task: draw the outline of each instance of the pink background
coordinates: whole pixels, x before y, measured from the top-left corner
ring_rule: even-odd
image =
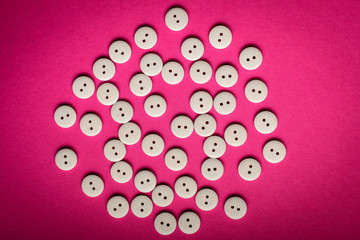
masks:
[[[0,153],[0,238],[5,239],[272,239],[359,239],[360,233],[359,215],[360,181],[359,147],[360,57],[360,6],[358,1],[297,1],[291,4],[284,1],[134,1],[2,1],[0,3],[0,102],[0,126],[1,130]],[[78,74],[87,74],[92,77],[92,64],[99,56],[107,56],[110,43],[117,38],[122,38],[129,42],[134,52],[129,63],[116,65],[118,71],[112,81],[118,86],[121,98],[131,102],[135,110],[134,120],[141,126],[143,134],[153,131],[160,133],[165,139],[166,149],[176,146],[184,147],[189,157],[189,164],[180,172],[172,172],[164,165],[163,154],[152,159],[143,153],[139,144],[127,148],[126,160],[130,162],[135,172],[142,168],[149,168],[156,173],[158,182],[173,185],[178,175],[189,174],[195,178],[200,188],[206,186],[214,188],[219,196],[219,204],[215,210],[206,213],[196,207],[194,198],[186,200],[177,197],[167,209],[177,217],[186,209],[192,209],[200,215],[202,222],[200,230],[195,235],[185,235],[178,229],[167,238],[157,234],[153,226],[154,217],[163,209],[155,206],[152,214],[145,219],[138,219],[131,212],[123,219],[110,218],[106,210],[107,200],[115,193],[124,194],[129,201],[137,194],[133,182],[118,184],[111,179],[110,172],[111,162],[105,159],[102,149],[107,140],[116,136],[119,125],[110,118],[110,107],[101,106],[94,95],[86,101],[75,97],[71,89],[72,82]],[[236,96],[238,107],[232,115],[220,116],[212,108],[212,112],[218,123],[217,134],[221,135],[228,124],[235,121],[242,123],[248,130],[248,141],[239,148],[229,147],[222,159],[226,172],[220,181],[210,182],[201,177],[200,164],[206,158],[202,150],[203,139],[194,133],[185,142],[171,135],[169,124],[172,118],[179,113],[187,113],[193,120],[196,116],[189,108],[189,99],[193,91],[199,88],[208,90],[213,96],[221,90],[213,77],[206,85],[196,85],[187,74],[191,63],[183,58],[180,51],[181,42],[189,35],[195,35],[203,41],[205,48],[204,58],[210,62],[214,70],[225,61],[233,64],[239,72],[239,82],[229,90]],[[133,33],[142,24],[153,26],[158,33],[158,42],[151,51],[158,52],[165,62],[173,58],[183,63],[187,76],[179,85],[168,86],[159,75],[153,78],[153,92],[162,94],[169,104],[166,114],[159,118],[150,118],[143,110],[144,98],[135,97],[128,89],[130,77],[139,70],[139,60],[146,51],[139,49],[133,42]],[[273,110],[279,118],[279,128],[271,135],[262,135],[255,130],[252,122],[256,112],[265,108]],[[240,50],[248,44],[255,44],[261,49],[264,57],[263,65],[255,71],[246,71],[239,66],[238,57]],[[183,6],[189,14],[189,25],[181,32],[169,31],[164,22],[164,16],[169,7],[178,4]],[[208,31],[217,23],[227,24],[233,33],[233,40],[229,48],[220,51],[213,48],[208,42]],[[265,81],[269,89],[269,97],[261,104],[253,104],[246,100],[243,90],[247,81],[257,76]],[[246,217],[237,221],[231,220],[223,213],[223,202],[231,194],[241,194],[249,205]],[[269,138],[279,138],[286,144],[288,152],[286,159],[278,164],[271,164],[262,157],[262,146]],[[261,162],[263,172],[256,182],[244,182],[237,173],[237,165],[242,158],[251,155]],[[102,118],[104,126],[98,137],[88,137],[80,132],[79,118],[88,111],[95,111]],[[105,181],[105,191],[97,198],[87,198],[80,188],[81,179],[90,172],[98,173]],[[65,145],[75,149],[79,157],[78,165],[70,172],[59,171],[54,162],[55,152]],[[57,106],[63,103],[71,104],[76,110],[78,117],[76,124],[69,129],[61,129],[54,123],[53,114]],[[93,78],[97,86],[101,82]]]

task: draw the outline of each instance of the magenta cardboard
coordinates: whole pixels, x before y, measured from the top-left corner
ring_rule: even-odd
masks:
[[[7,239],[235,239],[359,239],[360,129],[359,124],[360,76],[360,6],[358,1],[187,1],[124,1],[5,1],[0,2],[0,102],[0,163],[0,239]],[[115,39],[125,39],[131,46],[134,54],[126,64],[116,64],[117,72],[111,81],[119,88],[120,98],[131,102],[134,108],[133,120],[140,125],[143,134],[155,131],[164,138],[166,150],[177,145],[188,153],[189,163],[182,172],[172,172],[164,165],[164,151],[160,156],[152,158],[144,155],[140,144],[128,146],[125,159],[131,163],[135,172],[147,167],[156,174],[158,182],[173,186],[176,179],[183,174],[188,174],[197,181],[199,189],[207,186],[213,188],[219,194],[219,205],[209,213],[198,209],[193,198],[185,200],[176,196],[172,204],[164,209],[155,206],[151,216],[139,220],[131,212],[123,219],[114,219],[106,212],[106,203],[113,194],[123,194],[130,202],[138,193],[132,180],[126,184],[118,184],[111,179],[110,172],[111,162],[106,159],[103,153],[104,144],[111,138],[117,137],[119,126],[110,116],[110,108],[100,104],[94,95],[88,100],[77,99],[71,88],[73,80],[80,74],[89,75],[98,87],[101,82],[92,75],[92,65],[97,58],[108,55],[108,48]],[[224,63],[231,63],[239,72],[239,81],[228,90],[236,96],[237,106],[233,114],[222,116],[211,110],[218,124],[216,133],[222,136],[227,125],[237,121],[246,127],[249,139],[239,148],[229,147],[221,159],[225,168],[225,175],[219,181],[209,182],[201,175],[200,166],[206,157],[202,149],[203,139],[194,133],[183,142],[170,132],[170,122],[177,114],[186,113],[194,120],[196,116],[190,109],[189,98],[196,89],[206,89],[213,97],[222,90],[213,77],[204,86],[193,83],[188,74],[191,63],[181,55],[180,45],[189,36],[196,36],[204,43],[205,51],[203,58],[210,63],[214,71]],[[152,119],[145,112],[143,106],[145,98],[136,97],[129,91],[129,81],[134,74],[140,71],[139,60],[146,52],[135,45],[133,35],[140,25],[151,25],[158,33],[158,42],[150,51],[159,54],[164,62],[175,59],[183,65],[186,77],[180,84],[172,86],[165,83],[160,75],[153,77],[153,92],[163,95],[169,106],[164,116]],[[163,237],[154,230],[154,217],[165,209],[174,214],[177,219],[184,210],[194,210],[201,218],[201,228],[195,235],[186,235],[177,228],[171,236]],[[256,113],[263,109],[270,109],[278,116],[279,125],[273,134],[263,135],[256,131],[252,122]],[[181,32],[174,32],[165,27],[164,16],[168,9],[175,5],[181,6],[189,13],[189,24]],[[255,45],[263,52],[263,64],[255,71],[247,71],[240,66],[238,58],[241,50],[247,45]],[[211,28],[220,23],[227,25],[233,33],[233,40],[229,47],[218,51],[209,44],[208,35]],[[240,194],[247,201],[248,211],[243,219],[233,221],[225,215],[223,208],[224,201],[233,194]],[[271,138],[281,139],[287,147],[287,156],[281,163],[271,164],[262,157],[262,147]],[[246,83],[253,78],[262,79],[268,86],[269,94],[266,100],[259,104],[250,103],[243,94]],[[247,182],[240,178],[237,169],[240,160],[250,155],[259,160],[263,172],[257,181]],[[55,153],[64,145],[73,148],[78,156],[78,165],[69,172],[59,171],[54,162]],[[78,117],[74,127],[62,129],[55,124],[53,116],[55,109],[63,103],[73,105]],[[81,180],[89,173],[99,174],[105,182],[104,193],[96,198],[87,198],[81,189]],[[103,130],[95,137],[87,137],[79,129],[80,118],[88,111],[97,113],[103,121]]]

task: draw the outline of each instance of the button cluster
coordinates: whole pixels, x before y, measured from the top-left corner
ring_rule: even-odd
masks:
[[[229,148],[242,148],[251,136],[249,129],[252,128],[266,137],[278,129],[279,122],[276,114],[262,105],[270,92],[264,80],[251,78],[244,86],[243,93],[247,100],[257,108],[256,113],[251,119],[253,126],[238,122],[227,123],[222,133],[217,132],[218,125],[229,115],[237,111],[237,103],[240,98],[233,89],[241,79],[241,71],[252,71],[261,68],[263,56],[259,48],[252,46],[243,46],[238,57],[238,65],[228,63],[217,66],[215,70],[209,59],[204,60],[205,46],[199,36],[184,36],[181,44],[178,48],[184,59],[173,59],[164,63],[160,53],[146,52],[142,55],[138,67],[141,72],[135,73],[129,80],[129,91],[141,101],[147,118],[160,118],[167,114],[167,97],[153,92],[153,77],[160,75],[166,84],[177,85],[187,78],[191,79],[190,83],[199,87],[192,93],[187,103],[191,113],[178,113],[172,117],[171,124],[162,126],[180,141],[195,135],[202,140],[202,153],[205,160],[198,166],[199,176],[189,174],[183,171],[190,162],[187,149],[179,147],[167,147],[166,136],[155,132],[144,134],[141,129],[142,123],[133,121],[135,103],[122,99],[116,83],[117,64],[126,64],[130,59],[134,50],[126,40],[116,40],[109,45],[108,57],[101,57],[94,62],[92,69],[93,76],[76,76],[71,87],[74,95],[80,99],[92,98],[96,90],[96,98],[103,106],[110,106],[111,119],[120,125],[116,139],[108,139],[102,149],[104,156],[112,165],[109,172],[113,181],[119,184],[126,184],[132,180],[138,193],[129,204],[128,197],[121,194],[114,193],[107,203],[107,211],[112,218],[125,218],[130,209],[134,216],[141,218],[154,217],[154,228],[160,235],[168,235],[174,232],[177,228],[185,234],[193,234],[199,231],[201,224],[201,218],[198,211],[210,211],[218,207],[219,203],[223,202],[223,213],[231,219],[242,219],[247,213],[247,203],[239,192],[235,192],[230,196],[223,196],[210,187],[199,187],[196,180],[203,178],[211,183],[220,179],[227,171],[223,164],[226,152]],[[138,159],[126,160],[127,148],[136,144],[141,146],[143,153],[150,158],[157,157],[164,153],[163,158],[165,168],[158,171],[169,170],[180,174],[173,183],[158,183],[156,169],[141,169],[134,172],[131,162]],[[208,40],[214,51],[222,51],[234,43],[233,34],[228,26],[221,24],[210,27]],[[264,162],[249,156],[242,159],[237,163],[238,181],[256,181],[260,176]],[[152,51],[159,39],[156,30],[165,27],[144,25],[137,29],[134,35],[134,43],[141,50]],[[278,163],[284,160],[286,153],[286,147],[279,139],[268,138],[262,149],[263,159],[271,163]],[[98,135],[103,127],[103,121],[97,113],[88,110],[81,117],[78,125],[83,134],[90,137]],[[165,14],[165,24],[169,30],[180,32],[190,23],[188,13],[180,7],[173,7]],[[102,194],[106,186],[100,174],[92,172],[82,178],[81,188],[86,197],[96,197]],[[55,164],[61,170],[69,172],[76,167],[77,163],[83,161],[71,147],[60,148],[55,155]],[[75,125],[78,118],[75,109],[68,104],[62,104],[55,109],[54,117],[55,123],[62,128],[69,128]],[[186,209],[176,218],[169,207],[177,196],[183,201],[193,198],[198,209]],[[213,78],[221,90],[212,96],[205,87]],[[182,61],[191,61],[189,69],[183,68]],[[154,215],[154,205],[164,209]],[[94,78],[99,80],[99,87],[95,87]],[[192,117],[193,112],[197,115]]]

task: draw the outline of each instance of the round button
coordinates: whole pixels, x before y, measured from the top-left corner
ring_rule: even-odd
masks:
[[[68,128],[74,125],[76,121],[76,113],[74,109],[70,106],[68,105],[60,105],[56,110],[54,114],[54,119],[57,125],[63,128]]]
[[[124,161],[118,161],[120,162],[115,162],[112,166],[110,172],[112,177],[114,181],[120,183],[124,183],[128,182],[132,178],[133,172],[132,168],[129,163],[128,163]]]
[[[256,79],[249,82],[248,82],[245,88],[245,94],[246,96],[249,101],[255,103],[259,103],[265,100],[267,96],[268,92],[268,91],[267,87],[265,83],[259,80]]]
[[[225,141],[231,146],[236,147],[240,146],[244,144],[247,138],[247,132],[245,128],[241,125],[237,123],[235,123],[230,125],[225,129],[224,136]]]
[[[188,117],[183,115],[179,115],[174,118],[171,123],[171,130],[174,135],[179,138],[185,138],[189,137],[192,133],[194,128],[192,120]]]
[[[148,53],[143,56],[140,61],[140,68],[142,72],[146,75],[150,76],[154,76],[160,73],[162,69],[163,65],[163,62],[159,55],[158,55],[154,53]]]
[[[152,199],[154,203],[155,204],[160,207],[165,207],[169,206],[172,202],[174,198],[174,194],[172,189],[168,186],[164,184],[163,184],[156,186],[154,190],[152,192]]]
[[[261,65],[263,58],[262,54],[258,48],[254,47],[247,47],[241,51],[239,58],[240,63],[243,68],[247,70],[254,70],[256,69]]]
[[[121,101],[117,101],[111,108],[111,115],[114,121],[118,122],[119,123],[125,123],[129,122],[132,118],[134,113],[132,105],[128,102],[124,100],[119,100]]]
[[[163,115],[165,113],[167,106],[165,99],[162,96],[158,95],[151,95],[145,100],[144,105],[145,112],[150,116],[153,117],[159,117]]]
[[[217,124],[216,123],[215,118],[208,114],[201,114],[195,119],[194,123],[194,127],[195,131],[199,136],[206,137],[210,136],[215,132]]]
[[[80,128],[83,133],[88,136],[94,136],[100,133],[100,132],[102,128],[102,122],[100,118],[95,114],[91,113],[87,113],[81,118],[80,123]]]
[[[81,99],[85,99],[90,98],[93,94],[95,90],[95,85],[92,79],[86,76],[80,76],[75,79],[72,86],[72,89],[75,95],[76,96]]]
[[[150,192],[155,188],[157,180],[156,181],[156,177],[151,171],[147,170],[141,170],[135,175],[134,182],[136,188],[141,192],[146,193]]]
[[[110,215],[111,216],[115,218],[122,218],[126,216],[129,210],[129,204],[127,200],[122,196],[114,196],[110,198],[107,204],[107,210]]]
[[[104,105],[107,106],[113,105],[119,98],[119,92],[117,88],[114,84],[110,83],[104,83],[100,85],[97,90],[97,97],[99,102]]]
[[[196,181],[192,178],[188,176],[182,176],[178,178],[175,183],[175,191],[179,197],[187,199],[193,197],[195,194],[197,190],[197,185]]]
[[[217,136],[210,136],[204,141],[203,148],[204,152],[208,157],[213,158],[218,158],[222,156],[225,153],[226,149],[226,144],[224,140],[221,137]]]
[[[188,23],[188,15],[184,9],[177,7],[173,7],[175,8],[171,8],[166,14],[165,18],[165,22],[167,26],[170,30],[177,31],[179,31],[185,28]]]
[[[253,158],[245,158],[239,163],[238,170],[240,177],[247,181],[251,181],[255,180],[260,176],[261,170],[261,166],[258,161]]]
[[[285,145],[281,142],[277,140],[270,140],[270,141],[266,143],[263,149],[263,155],[265,159],[269,162],[274,163],[278,163],[280,162],[285,158],[286,154],[286,149]]]
[[[100,195],[103,191],[104,189],[104,183],[102,179],[98,176],[94,174],[90,174],[85,177],[82,182],[82,189],[85,195],[89,196],[90,197],[96,197]]]
[[[223,25],[218,25],[214,27],[213,27],[210,32],[209,35],[209,41],[212,46],[217,49],[223,49],[229,46],[232,40],[232,34],[229,28]]]
[[[140,97],[145,96],[151,92],[152,88],[152,81],[149,76],[146,75],[141,73],[138,73],[131,78],[130,83],[130,89],[133,94]]]
[[[195,198],[196,204],[200,209],[205,211],[209,211],[213,209],[217,206],[218,202],[218,197],[215,191],[209,188],[203,188],[197,193]]]
[[[246,203],[241,197],[237,196],[233,196],[229,198],[225,201],[224,208],[225,213],[229,218],[237,220],[237,219],[241,219],[245,215],[247,211],[247,207]]]
[[[153,204],[150,198],[144,195],[138,195],[132,200],[131,205],[131,210],[135,216],[139,218],[143,218],[148,217],[151,213],[153,209]]]
[[[119,140],[115,139],[111,139],[105,144],[104,149],[104,154],[106,158],[110,161],[115,162],[122,160],[125,157],[126,153],[126,149],[124,144]]]
[[[109,55],[112,61],[116,62],[117,63],[123,63],[127,62],[130,58],[132,53],[130,45],[126,42],[122,40],[117,40],[112,43],[109,48]]]
[[[214,99],[214,107],[217,112],[222,115],[226,115],[230,114],[235,110],[236,106],[236,100],[234,96],[234,95],[229,92],[224,91],[217,94]]]
[[[55,162],[58,168],[62,170],[67,171],[72,169],[76,166],[77,162],[77,156],[75,152],[72,149],[68,148],[64,148],[60,150],[59,150],[56,155],[55,158]]]
[[[140,140],[141,136],[141,130],[139,126],[136,123],[132,122],[128,122],[126,123],[121,125],[121,126],[119,129],[118,134],[120,141],[127,145],[131,145],[135,144]]]
[[[114,77],[116,71],[115,64],[110,60],[106,58],[101,58],[97,60],[96,60],[93,66],[93,73],[96,78],[102,81],[106,81],[109,80]]]
[[[157,41],[157,35],[154,29],[150,27],[146,26],[142,26],[144,27],[141,27],[135,32],[134,39],[137,46],[142,49],[149,49],[153,47],[154,47]]]
[[[169,61],[164,65],[161,74],[162,72],[162,77],[166,83],[173,85],[180,83],[183,80],[184,76],[184,70],[180,63],[179,63],[175,61]]]
[[[207,82],[211,79],[212,73],[212,69],[209,63],[205,61],[201,60],[200,60],[193,63],[190,69],[190,76],[192,80],[196,83],[201,84],[203,84]]]
[[[257,130],[259,132],[263,134],[269,134],[273,132],[277,128],[278,122],[277,118],[275,114],[269,111],[261,111],[255,116],[254,123],[255,127]]]
[[[159,135],[155,134],[149,134],[143,138],[142,143],[142,148],[145,154],[149,156],[154,157],[160,155],[164,149],[165,145],[163,140]]]
[[[188,160],[187,155],[182,149],[178,148],[173,148],[166,153],[165,158],[165,163],[168,168],[173,171],[179,171],[185,168]]]
[[[211,96],[208,92],[204,91],[197,91],[191,96],[190,101],[190,106],[193,111],[198,114],[202,114],[206,113],[210,111],[213,105],[213,100]]]
[[[201,167],[201,171],[204,178],[211,181],[215,181],[221,178],[224,172],[224,168],[223,165],[220,160],[211,158],[209,158],[204,161]]]
[[[154,226],[157,232],[162,235],[169,235],[175,231],[177,225],[175,217],[171,214],[167,212],[163,212],[159,214],[158,214],[155,219],[154,222]]]
[[[201,58],[204,52],[204,46],[202,42],[199,39],[192,37],[191,38],[187,38],[182,44],[181,49],[182,54],[186,59],[191,61],[195,61]]]
[[[181,231],[186,234],[193,234],[197,232],[199,230],[201,223],[199,216],[195,213],[191,211],[187,211],[187,212],[182,213],[180,217],[179,216],[178,224]]]
[[[236,69],[233,66],[229,65],[221,65],[217,70],[215,74],[215,79],[218,84],[223,87],[227,88],[231,87],[235,85],[238,79],[238,73]]]

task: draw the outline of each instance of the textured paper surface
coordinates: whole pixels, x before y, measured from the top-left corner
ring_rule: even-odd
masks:
[[[2,239],[232,239],[357,239],[360,235],[359,212],[359,170],[359,101],[359,67],[360,7],[358,1],[298,1],[294,3],[279,1],[121,1],[1,1],[0,6],[0,102],[0,126],[1,130],[0,153],[0,193],[0,235]],[[81,73],[92,76],[92,64],[99,56],[108,56],[108,48],[112,41],[121,37],[130,43],[133,53],[130,61],[124,65],[116,64],[117,72],[112,82],[118,86],[121,98],[130,101],[135,110],[134,121],[141,126],[143,134],[153,131],[163,135],[167,149],[176,146],[184,148],[190,158],[187,167],[181,172],[172,172],[164,165],[164,154],[151,159],[143,153],[139,144],[127,147],[127,158],[136,173],[141,168],[153,169],[159,182],[173,186],[176,178],[187,173],[195,178],[200,188],[210,186],[219,194],[219,204],[214,211],[204,212],[196,207],[194,198],[186,200],[177,197],[167,209],[177,217],[185,210],[192,209],[199,214],[202,222],[201,228],[195,235],[187,236],[178,229],[168,237],[159,236],[153,226],[154,217],[163,209],[156,207],[147,219],[138,219],[130,212],[125,218],[117,220],[110,217],[106,210],[107,200],[115,193],[124,194],[129,201],[138,194],[132,181],[126,184],[117,184],[110,177],[111,162],[105,159],[102,149],[107,140],[117,136],[119,125],[111,119],[110,108],[100,104],[94,96],[87,100],[76,99],[71,89],[73,79]],[[226,172],[219,181],[209,182],[202,177],[200,170],[201,162],[206,158],[202,150],[203,139],[194,133],[184,142],[170,133],[170,121],[176,114],[187,113],[193,120],[196,116],[189,108],[189,98],[196,89],[205,89],[214,95],[223,89],[216,84],[214,77],[206,84],[200,86],[191,81],[188,74],[191,63],[183,58],[180,51],[181,42],[190,35],[198,36],[205,45],[204,59],[209,61],[214,71],[223,63],[232,63],[239,72],[239,81],[230,91],[236,96],[238,105],[234,113],[227,116],[220,116],[212,109],[210,113],[216,118],[218,125],[216,133],[222,135],[226,126],[233,122],[241,122],[248,131],[248,141],[239,148],[229,147],[222,159]],[[133,41],[134,31],[142,24],[152,25],[158,34],[158,42],[151,51],[160,54],[164,62],[175,59],[185,67],[186,77],[179,85],[168,86],[159,75],[153,78],[153,92],[164,96],[168,104],[167,112],[163,117],[155,119],[147,116],[143,108],[144,98],[135,97],[128,89],[130,77],[140,70],[139,63],[141,56],[147,52],[138,48]],[[253,117],[260,109],[272,109],[279,118],[279,127],[272,135],[261,135],[253,126]],[[247,71],[241,68],[238,59],[240,50],[249,43],[260,47],[264,57],[263,65],[255,71]],[[286,144],[288,152],[286,159],[278,164],[270,164],[262,158],[262,147],[269,138],[279,138]],[[211,27],[219,23],[225,23],[232,30],[233,40],[228,49],[216,50],[209,44],[208,35]],[[174,4],[185,8],[189,15],[189,25],[181,32],[169,31],[164,22],[165,13]],[[268,84],[269,96],[263,103],[255,104],[248,102],[243,92],[247,81],[256,76]],[[248,212],[243,219],[236,221],[230,219],[224,214],[223,203],[231,194],[241,194],[248,204]],[[262,166],[262,174],[256,182],[246,182],[238,176],[237,167],[240,160],[248,155],[258,159]],[[53,120],[54,109],[63,102],[74,106],[78,116],[76,124],[70,129],[60,129]],[[81,180],[88,172],[95,172],[105,180],[105,190],[99,198],[88,198],[81,191]],[[59,171],[54,162],[55,151],[64,146],[70,146],[77,152],[79,160],[75,169],[69,172]],[[97,137],[88,137],[81,133],[79,126],[80,116],[91,110],[102,118],[104,127]],[[101,83],[94,78],[96,86]]]

